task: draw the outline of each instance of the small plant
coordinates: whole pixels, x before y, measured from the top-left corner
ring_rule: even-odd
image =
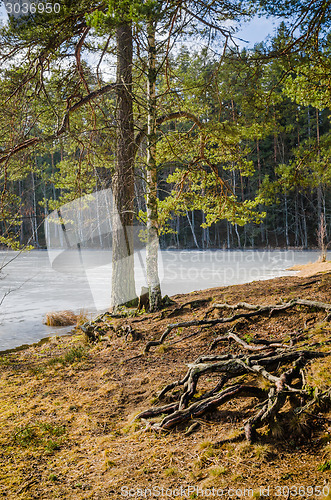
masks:
[[[271,447],[267,444],[258,444],[254,445],[254,453],[257,460],[262,461],[268,461],[273,457],[274,453]]]
[[[54,366],[60,364],[64,364],[64,359],[61,357],[57,357],[59,356],[55,357],[49,360],[47,364],[50,366]]]
[[[45,370],[45,367],[43,366],[33,366],[29,368],[32,374],[38,377],[38,376],[43,374]]]
[[[9,366],[11,363],[11,361],[5,356],[0,356],[0,363],[5,366]]]
[[[222,475],[226,474],[227,470],[225,467],[221,466],[217,466],[217,467],[210,469],[209,474],[213,477],[218,477]]]
[[[208,441],[203,441],[199,444],[199,448],[203,450],[204,449],[213,447],[212,446],[212,442]]]
[[[27,424],[27,425],[23,427],[15,433],[14,439],[20,446],[25,447],[29,446],[34,441],[35,441],[37,437],[36,432],[34,427],[29,424]]]
[[[58,480],[58,476],[56,474],[50,473],[48,477],[49,480],[53,482],[57,481]]]
[[[63,435],[66,433],[66,429],[64,425],[55,425],[48,423],[38,423],[39,427],[45,432],[58,437]]]
[[[126,426],[122,428],[122,432],[125,434],[127,434],[131,432],[135,432],[139,430],[141,427],[141,422],[138,420],[134,420]]]
[[[80,310],[80,311],[76,316],[76,326],[78,327],[83,324],[92,319],[90,315],[85,311],[84,310]]]
[[[236,455],[242,458],[252,457],[254,452],[253,445],[247,442],[242,442],[236,446]]]
[[[177,474],[177,469],[173,467],[172,468],[168,468],[164,470],[164,475],[167,477],[173,476]]]
[[[306,436],[310,434],[310,423],[308,418],[307,415],[303,414],[294,414],[290,421],[289,422],[289,429],[292,435],[297,436],[306,435]]]
[[[40,446],[44,447],[46,453],[50,454],[61,447],[62,441],[61,437],[67,432],[65,426],[44,422],[38,422],[34,425],[28,424],[18,430],[14,436],[14,440],[18,445],[23,447],[34,446]],[[59,438],[61,439],[54,439],[54,437]]]
[[[49,360],[48,363],[49,366],[52,366],[60,364],[65,365],[67,364],[71,364],[82,359],[86,352],[84,347],[83,346],[79,346],[77,347],[73,347],[66,352],[63,357],[55,357]]]
[[[64,361],[69,364],[82,359],[83,355],[85,354],[85,350],[84,347],[80,346],[76,347],[72,347],[69,351],[67,351],[64,357]]]
[[[284,435],[284,431],[283,427],[279,421],[277,420],[273,420],[269,425],[271,436],[276,439],[282,439]]]
[[[215,465],[215,461],[218,455],[218,451],[213,447],[212,443],[211,443],[207,441],[206,442],[202,442],[200,445],[200,449],[204,450],[198,458],[199,459],[195,460],[194,464],[198,469],[202,469],[207,467],[211,465]]]
[[[318,466],[318,470],[322,472],[326,471],[331,470],[331,460],[326,460],[328,461],[324,461],[324,463],[323,463]]]
[[[163,344],[158,347],[158,352],[162,354],[170,350],[171,348],[170,346],[166,344]]]
[[[315,397],[313,398],[317,397],[318,391],[317,387],[314,387],[310,385],[306,385],[305,388],[307,392],[310,397]]]
[[[106,460],[105,463],[105,467],[108,469],[115,467],[117,465],[115,461],[111,460]]]
[[[51,440],[47,440],[45,444],[45,450],[47,454],[51,454],[55,451],[59,449],[60,449],[60,442]]]

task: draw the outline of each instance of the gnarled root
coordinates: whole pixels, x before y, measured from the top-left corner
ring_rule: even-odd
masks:
[[[167,405],[150,409],[139,414],[136,418],[148,418],[166,414],[162,421],[154,424],[149,428],[156,430],[169,430],[175,426],[201,416],[235,398],[250,397],[256,398],[260,401],[257,412],[244,423],[244,428],[246,439],[251,442],[256,439],[256,430],[265,425],[272,423],[278,416],[290,396],[296,400],[300,406],[294,410],[298,413],[312,404],[313,398],[305,388],[302,373],[303,368],[310,360],[327,356],[329,353],[314,351],[303,351],[291,349],[277,349],[272,353],[261,353],[248,355],[237,355],[203,356],[190,365],[188,371],[182,379],[166,386],[159,395],[159,399],[163,398],[165,394],[177,387],[182,387],[182,391],[175,402]],[[217,373],[221,375],[220,379],[215,387],[191,403],[197,391],[197,385],[201,377],[211,373]],[[262,377],[269,382],[269,390],[264,390],[256,385],[256,379]],[[249,374],[251,379],[249,384],[235,379]],[[292,362],[292,367],[285,369],[279,376],[277,369]],[[230,380],[233,381],[230,386],[224,387]]]
[[[147,343],[145,347],[145,352],[148,352],[153,347],[161,345],[172,331],[177,328],[182,328],[196,326],[213,326],[217,324],[221,324],[232,323],[239,319],[248,319],[262,315],[268,314],[270,317],[274,314],[283,312],[297,306],[303,306],[314,309],[324,310],[327,314],[326,319],[328,320],[331,314],[331,304],[303,299],[295,299],[283,304],[277,305],[271,305],[259,306],[250,304],[243,302],[234,305],[224,304],[215,304],[207,312],[204,319],[198,320],[185,321],[169,324],[161,336],[159,340],[154,340]],[[248,312],[239,312],[231,316],[219,318],[212,318],[208,319],[207,314],[215,309],[248,310]]]

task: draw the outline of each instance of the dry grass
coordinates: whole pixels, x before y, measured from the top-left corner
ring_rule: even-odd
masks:
[[[67,310],[62,311],[54,312],[48,312],[45,317],[45,324],[48,326],[65,326],[78,325],[83,323],[85,318],[84,313],[75,314],[73,311]]]
[[[307,381],[311,387],[321,391],[325,391],[331,387],[331,360],[329,356],[327,358],[320,360],[315,361],[311,363],[307,377]]]
[[[171,349],[138,357],[146,341],[159,336],[169,320],[160,320],[158,312],[135,324],[145,336],[144,341],[126,342],[125,337],[112,336],[108,341],[86,346],[81,335],[52,338],[46,343],[15,353],[0,355],[0,495],[10,500],[54,499],[93,500],[120,500],[122,487],[147,488],[154,485],[166,488],[191,485],[220,488],[252,488],[257,499],[260,485],[269,485],[273,492],[276,485],[289,486],[325,485],[330,481],[331,445],[331,415],[326,414],[324,428],[313,428],[309,440],[288,442],[287,428],[275,438],[270,434],[261,434],[258,443],[251,445],[237,441],[219,446],[214,445],[227,438],[234,439],[242,433],[243,416],[248,417],[254,409],[246,398],[231,401],[209,416],[202,416],[198,430],[185,437],[182,427],[162,434],[145,431],[146,421],[131,421],[136,414],[150,406],[150,402],[168,382],[182,378],[190,362],[203,352],[208,352],[210,339],[204,336],[173,345]],[[281,297],[300,292],[301,297],[329,301],[331,294],[331,275],[329,281],[295,289],[297,283],[306,283],[304,278],[286,278],[194,294],[198,298],[211,294],[221,301],[226,294],[229,304],[242,300],[258,303],[275,302]],[[297,310],[286,314],[286,322],[276,315],[245,325],[244,333],[254,336],[262,333],[267,338],[285,337],[303,326],[305,311]],[[311,363],[308,383],[322,388],[331,386],[329,358],[327,358]],[[307,425],[304,418],[292,419],[291,427],[299,430]],[[315,331],[318,337],[328,336],[327,329]],[[192,299],[192,295],[177,298],[179,303]],[[316,324],[323,320],[323,314],[316,311]],[[218,353],[233,348],[227,345],[218,347]],[[186,310],[181,317],[187,321],[192,313]],[[205,309],[194,313],[204,315]]]

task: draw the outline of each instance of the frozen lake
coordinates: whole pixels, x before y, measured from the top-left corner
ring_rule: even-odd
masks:
[[[22,253],[18,255],[14,252],[0,251],[0,268],[7,263],[0,275],[0,300],[7,293],[0,307],[0,351],[24,344],[32,343],[50,335],[64,333],[69,328],[48,327],[42,324],[46,312],[68,309],[76,312],[83,310],[93,313],[107,309],[110,303],[111,263],[111,252],[96,250],[83,250],[79,256],[75,251],[70,252],[34,250],[28,253]],[[256,280],[264,280],[274,277],[296,274],[285,269],[296,264],[303,264],[316,261],[320,253],[312,251],[249,250],[241,251],[213,250],[204,251],[184,250],[169,250],[160,252],[160,274],[163,295],[171,295],[220,286],[244,283]],[[139,295],[141,286],[145,285],[144,254],[142,250],[135,257],[135,270],[137,289]]]

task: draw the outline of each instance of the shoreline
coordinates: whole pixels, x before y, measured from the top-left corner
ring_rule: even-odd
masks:
[[[137,414],[153,406],[172,403],[171,397],[163,403],[157,402],[157,395],[170,382],[182,379],[189,364],[203,354],[208,355],[211,343],[224,334],[224,327],[179,329],[171,334],[165,343],[144,353],[146,342],[160,338],[168,324],[204,318],[211,305],[217,303],[281,304],[299,298],[330,303],[331,289],[331,272],[307,277],[292,276],[215,288],[172,296],[176,303],[160,312],[141,314],[133,318],[111,318],[100,342],[88,343],[82,332],[51,338],[0,357],[1,370],[0,389],[0,430],[1,464],[0,489],[9,500],[26,500],[34,498],[72,498],[76,500],[120,498],[124,487],[145,489],[155,484],[166,489],[182,485],[210,488],[234,488],[268,486],[273,492],[279,484],[289,487],[325,484],[331,473],[324,464],[331,459],[329,431],[320,426],[322,415],[304,440],[276,437],[262,429],[257,444],[235,441],[217,447],[215,443],[239,434],[243,419],[248,418],[256,408],[256,401],[249,398],[237,399],[197,419],[194,431],[187,432],[192,422],[165,433],[147,431],[149,421],[133,420]],[[265,315],[256,322],[246,319],[237,328],[237,334],[249,343],[252,339],[286,341],[296,332],[302,335],[307,322],[310,329],[309,342],[317,343],[330,338],[331,325],[322,323],[326,313],[318,310],[305,311],[301,306],[279,314]],[[326,358],[310,364],[306,375],[320,384],[329,384],[330,364]],[[234,343],[227,342],[215,348],[214,355],[242,352]],[[199,385],[200,394],[214,386],[220,378],[217,374],[210,374]],[[128,324],[137,333],[135,337],[126,335]],[[308,340],[304,336],[301,342],[303,347]],[[331,421],[331,412],[324,417]]]
[[[296,265],[283,270],[286,271],[292,271],[296,273],[292,275],[286,275],[286,273],[283,277],[287,276],[289,278],[297,276],[302,277],[309,277],[320,273],[327,272],[331,272],[331,261],[326,261],[328,262],[322,263],[318,262],[301,265]],[[54,337],[72,336],[76,333],[72,330],[76,327],[73,327],[73,329],[64,333],[54,333],[51,335],[42,338],[38,341],[28,344],[24,343],[14,347],[8,349],[0,350],[0,356],[6,355],[6,354],[30,348],[31,347],[41,345],[46,342],[50,340]],[[191,292],[180,294],[174,294],[173,297],[180,295],[184,296],[188,296],[193,293],[202,293],[206,290],[210,290],[207,288],[203,290],[195,290]],[[276,280],[280,277],[275,277],[273,278],[268,278],[261,280],[255,280],[263,282],[272,279]],[[239,285],[245,285],[250,283],[254,280],[242,283],[237,284]],[[236,285],[224,285],[224,287],[231,286],[238,286]],[[218,286],[213,288],[219,288]]]
[[[316,261],[318,262],[303,264],[305,265],[295,265],[287,269],[287,270],[292,271],[296,271],[298,272],[297,276],[306,277],[307,277],[320,274],[320,273],[331,272],[331,261],[322,262]]]

